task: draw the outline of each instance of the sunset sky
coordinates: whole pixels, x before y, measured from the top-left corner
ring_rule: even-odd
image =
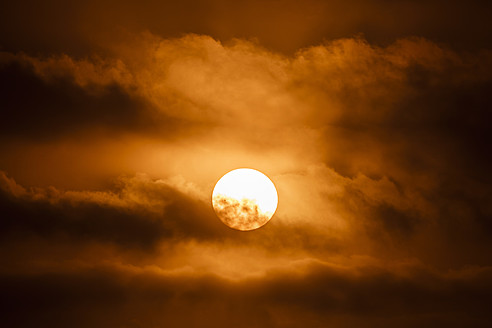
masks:
[[[287,0],[123,1],[110,0],[40,1],[2,1],[0,15],[0,327],[337,327],[491,327],[492,271],[492,5],[490,1]],[[278,191],[278,208],[270,222],[256,230],[244,232],[231,229],[218,219],[211,205],[212,190],[221,176],[236,168],[254,168],[269,176]]]

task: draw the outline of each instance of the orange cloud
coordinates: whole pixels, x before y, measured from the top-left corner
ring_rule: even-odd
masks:
[[[222,313],[225,298],[240,308],[233,318],[246,318],[248,310],[257,314],[253,319],[264,325],[293,325],[301,319],[316,325],[359,325],[371,318],[371,325],[390,325],[410,316],[412,324],[422,324],[431,316],[440,323],[462,322],[472,313],[478,325],[487,320],[481,300],[488,295],[490,232],[490,192],[489,118],[492,59],[488,51],[471,54],[459,53],[422,38],[405,38],[383,47],[358,38],[340,39],[301,49],[292,55],[280,54],[243,39],[223,43],[209,36],[192,34],[169,39],[147,34],[121,44],[108,44],[105,57],[81,59],[61,54],[48,57],[3,53],[0,66],[5,118],[0,124],[0,168],[9,174],[0,174],[0,202],[4,215],[0,237],[5,264],[1,281],[11,298],[24,280],[32,287],[32,298],[39,298],[46,286],[54,287],[50,299],[62,299],[68,289],[78,316],[91,313],[84,325],[100,321],[115,326],[132,318],[102,320],[89,303],[95,300],[83,290],[110,286],[103,303],[126,314],[133,308],[137,317],[155,318],[159,303],[174,325],[196,325],[180,317],[186,307]],[[254,167],[268,174],[278,188],[279,208],[269,224],[251,234],[227,229],[215,216],[210,201],[213,185],[224,172],[239,167]],[[34,314],[49,310],[33,303],[29,308]],[[119,304],[115,295],[124,295],[133,305]],[[267,310],[258,314],[251,306],[259,304]],[[53,286],[61,278],[65,282],[61,290]],[[466,309],[455,314],[456,303]],[[62,306],[53,300],[49,308]]]

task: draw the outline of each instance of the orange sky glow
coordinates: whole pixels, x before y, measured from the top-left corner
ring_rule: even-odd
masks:
[[[46,1],[42,3],[29,0],[0,5],[0,290],[4,327],[489,327],[492,323],[488,302],[492,294],[492,192],[491,157],[492,5],[485,1],[386,1],[382,0],[234,1]],[[253,168],[269,176],[278,191],[278,208],[267,225],[247,233],[230,229],[217,218],[211,203],[212,190],[220,177],[236,168]]]

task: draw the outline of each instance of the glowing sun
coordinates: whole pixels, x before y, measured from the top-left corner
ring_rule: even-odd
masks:
[[[276,189],[271,180],[265,175],[257,170],[245,168],[241,168],[229,172],[220,179],[215,186],[212,196],[212,205],[217,215],[223,223],[232,228],[237,230],[246,231],[256,229],[267,223],[273,215],[277,207],[278,201],[278,197]]]

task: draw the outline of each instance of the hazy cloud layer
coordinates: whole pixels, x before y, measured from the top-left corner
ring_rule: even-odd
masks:
[[[262,326],[297,327],[301,322],[311,327],[338,326],[487,326],[490,322],[486,300],[491,297],[491,264],[492,203],[490,143],[492,56],[490,51],[459,52],[422,38],[401,38],[383,47],[360,38],[343,38],[300,49],[293,55],[282,54],[241,38],[223,43],[206,35],[191,34],[177,38],[166,38],[145,32],[101,45],[104,56],[79,57],[58,52],[47,56],[8,51],[1,54],[0,69],[2,112],[0,139],[1,276],[0,285],[8,323],[12,326],[142,326]],[[237,167],[255,167],[268,175],[278,188],[279,206],[274,218],[262,228],[248,233],[231,230],[216,218],[211,205],[211,191],[219,176]]]

